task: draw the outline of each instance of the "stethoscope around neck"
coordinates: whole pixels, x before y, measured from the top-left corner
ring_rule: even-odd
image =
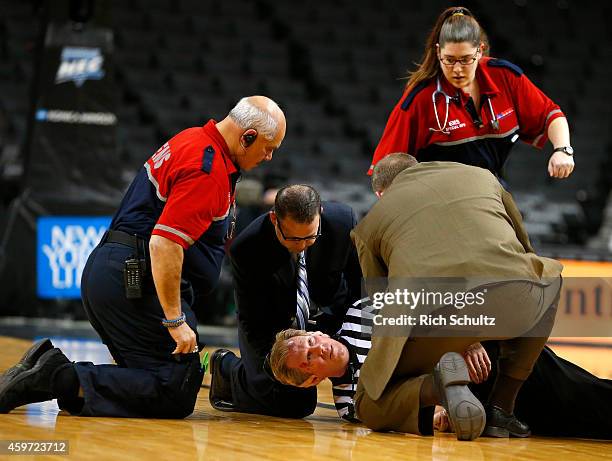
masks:
[[[451,100],[459,102],[459,96],[453,97],[449,96],[442,88],[440,77],[437,77],[436,89],[432,94],[432,102],[435,116],[438,127],[438,130],[430,126],[429,131],[434,132],[440,132],[447,135],[451,135],[451,131],[447,128],[450,104]],[[491,116],[491,121],[490,123],[494,131],[499,131],[499,122],[492,106],[491,99],[486,97]],[[437,98],[439,94],[444,98],[445,104],[445,115],[443,123],[441,122],[437,108]]]

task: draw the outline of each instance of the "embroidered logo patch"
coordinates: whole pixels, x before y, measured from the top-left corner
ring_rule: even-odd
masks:
[[[497,119],[499,120],[509,115],[514,112],[514,108],[510,108],[505,110],[504,111],[497,115]]]
[[[458,119],[453,119],[455,120],[451,120],[448,124],[448,130],[450,131],[455,130],[460,128],[464,128],[466,125],[466,123],[464,122],[460,122],[460,120]]]

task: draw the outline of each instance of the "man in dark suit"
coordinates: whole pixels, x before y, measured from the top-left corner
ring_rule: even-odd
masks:
[[[316,388],[304,389],[281,385],[264,366],[277,332],[293,326],[333,334],[338,331],[348,307],[360,297],[361,273],[356,252],[349,235],[356,222],[351,207],[338,203],[322,202],[316,190],[309,186],[293,185],[281,189],[276,197],[273,211],[261,216],[251,223],[232,243],[230,252],[239,322],[240,359],[229,351],[221,349],[214,353],[211,362],[212,381],[210,393],[211,405],[218,410],[235,411],[299,418],[312,414],[316,406]]]

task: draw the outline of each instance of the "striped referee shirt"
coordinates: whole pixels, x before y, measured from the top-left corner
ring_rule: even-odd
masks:
[[[374,308],[369,302],[369,298],[366,297],[355,302],[348,310],[341,328],[336,339],[347,347],[349,354],[349,361],[347,369],[344,375],[338,378],[331,378],[334,402],[340,417],[349,421],[359,422],[355,415],[354,399],[361,367],[371,347],[372,321],[374,314]]]

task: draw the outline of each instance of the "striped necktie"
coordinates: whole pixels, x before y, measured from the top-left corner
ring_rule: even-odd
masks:
[[[306,268],[305,253],[301,252],[298,256],[297,297],[297,304],[296,315],[297,325],[299,329],[306,330],[306,326],[308,323],[310,303],[308,291],[307,276]]]

